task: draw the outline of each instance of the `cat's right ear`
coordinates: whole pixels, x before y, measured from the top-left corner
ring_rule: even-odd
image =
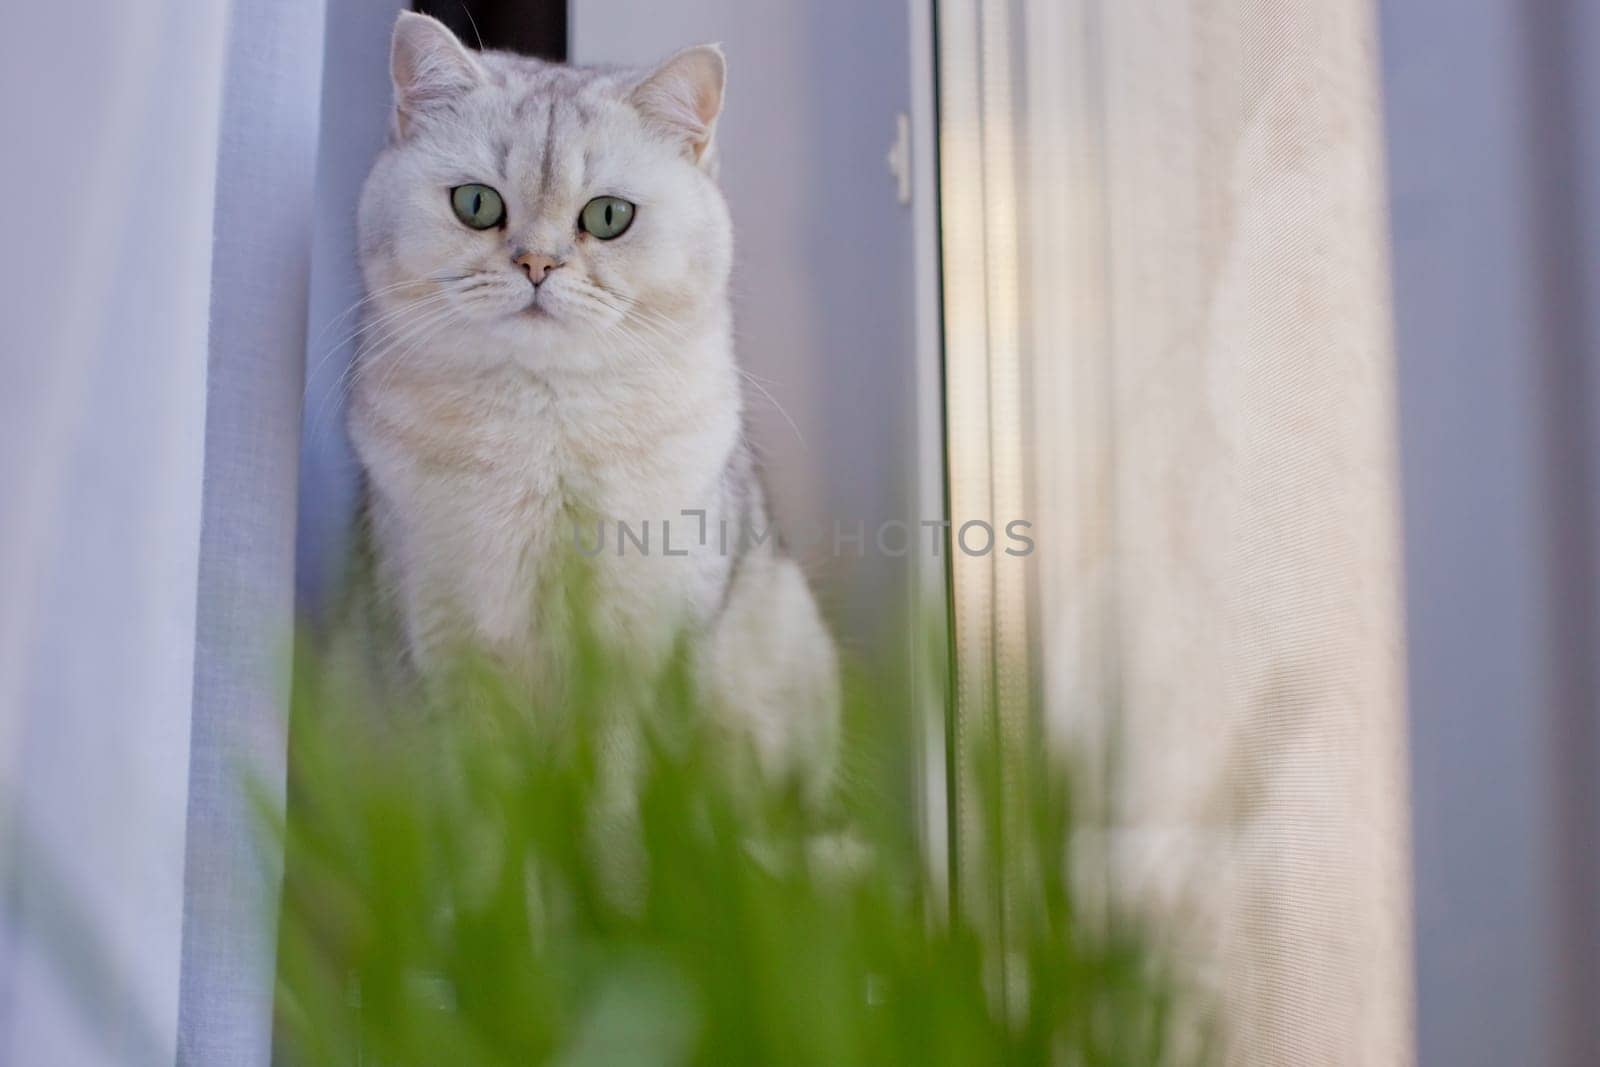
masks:
[[[443,106],[481,83],[484,71],[471,53],[446,26],[430,16],[402,10],[395,23],[391,49],[391,73],[394,89],[394,131],[397,139],[405,139],[411,132],[418,118]]]

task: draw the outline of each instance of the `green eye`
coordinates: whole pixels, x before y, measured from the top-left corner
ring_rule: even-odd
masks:
[[[619,236],[629,228],[635,212],[635,206],[627,201],[613,196],[601,196],[593,199],[586,204],[580,214],[580,227],[586,232],[602,240],[609,240]]]
[[[474,229],[488,229],[501,223],[504,218],[504,204],[498,192],[487,185],[473,183],[459,186],[451,189],[451,202],[455,213],[462,223]]]

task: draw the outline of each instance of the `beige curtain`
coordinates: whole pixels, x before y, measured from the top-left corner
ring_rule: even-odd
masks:
[[[1392,367],[1374,14],[1362,0],[1037,4],[1027,6],[1022,215],[1063,192],[1062,218],[1026,227],[1036,507],[1055,551],[1040,556],[1040,636],[1047,707],[1061,723],[1101,709],[1119,716],[1122,806],[1130,880],[1200,922],[1188,925],[1222,1001],[1230,1062],[1389,1064],[1411,1059],[1405,762]],[[1050,60],[1057,45],[1077,61]]]
[[[975,0],[941,7],[942,60],[947,213],[981,208],[950,194],[965,165],[983,179],[985,336],[952,334],[950,380],[988,383],[978,475],[996,495],[1020,473],[1040,539],[1028,607],[1027,642],[1051,725],[1081,737],[1118,736],[1116,870],[1123,889],[1168,915],[1194,973],[1219,998],[1227,1062],[1255,1064],[1392,1064],[1412,1061],[1408,854],[1393,377],[1374,13],[1366,0]],[[952,502],[960,511],[961,475],[973,455],[959,398],[952,398]],[[946,238],[947,299],[957,304],[972,261]],[[1021,609],[997,579],[989,580],[998,635]],[[956,217],[956,237],[975,244],[977,228]],[[1023,403],[1013,414],[1003,402],[1010,380]],[[1018,469],[1003,443],[1025,441]],[[964,330],[965,312],[947,307],[947,323]]]

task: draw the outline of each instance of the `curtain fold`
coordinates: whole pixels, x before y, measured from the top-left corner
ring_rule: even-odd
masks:
[[[178,1045],[179,1064],[267,1065],[270,1061],[275,954],[274,919],[282,860],[265,837],[259,803],[283,805],[287,721],[286,688],[294,613],[295,536],[299,443],[323,62],[324,4],[235,0],[230,15],[217,162],[205,444],[190,750]]]

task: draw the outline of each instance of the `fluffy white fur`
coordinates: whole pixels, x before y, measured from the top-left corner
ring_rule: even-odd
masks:
[[[828,751],[837,726],[835,651],[798,567],[768,544],[739,552],[740,530],[766,529],[765,509],[742,436],[742,392],[732,349],[728,288],[732,228],[713,174],[713,134],[722,99],[724,63],[714,45],[687,49],[651,72],[574,68],[497,52],[471,53],[434,19],[404,12],[394,29],[394,137],[371,171],[360,204],[359,241],[369,304],[350,407],[350,433],[366,474],[377,587],[392,605],[409,664],[424,676],[445,652],[463,641],[487,650],[534,686],[558,685],[563,628],[571,621],[562,581],[576,527],[591,548],[598,519],[605,521],[607,548],[593,558],[589,610],[606,635],[653,664],[687,634],[709,698],[746,725],[764,753],[783,761]],[[505,227],[474,231],[455,217],[449,190],[469,182],[492,186],[505,201]],[[605,242],[579,230],[580,210],[600,194],[635,203],[635,220],[622,236]],[[650,524],[651,552],[617,552],[616,520]],[[531,253],[560,263],[537,288],[516,260]],[[662,519],[670,524],[674,557],[662,555]],[[708,537],[699,543],[700,523],[683,511],[704,511]]]

